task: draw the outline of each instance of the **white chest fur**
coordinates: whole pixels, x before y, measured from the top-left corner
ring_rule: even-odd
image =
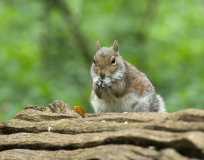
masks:
[[[144,111],[142,105],[145,102],[147,102],[147,100],[149,97],[150,96],[141,97],[136,94],[138,93],[129,93],[125,95],[122,97],[113,99],[112,101],[106,101],[102,99],[100,99],[93,93],[92,92],[91,103],[96,113],[97,112],[131,112]]]

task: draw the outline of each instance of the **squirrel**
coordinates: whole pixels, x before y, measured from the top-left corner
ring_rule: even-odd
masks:
[[[90,101],[95,113],[106,112],[164,112],[166,111],[164,102],[162,97],[156,93],[155,88],[145,74],[143,73],[134,66],[126,61],[122,57],[119,53],[119,48],[118,43],[115,39],[111,47],[101,47],[99,40],[96,43],[96,48],[97,50],[92,63],[91,68],[92,88]]]

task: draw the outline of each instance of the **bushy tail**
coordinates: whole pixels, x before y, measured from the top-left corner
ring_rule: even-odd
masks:
[[[159,108],[158,112],[166,112],[165,103],[163,99],[160,95],[157,95],[157,98],[159,102]]]

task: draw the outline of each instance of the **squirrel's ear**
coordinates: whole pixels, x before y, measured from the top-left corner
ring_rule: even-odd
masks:
[[[96,43],[96,48],[98,51],[101,47],[101,45],[99,40],[97,40]]]
[[[119,48],[117,40],[114,40],[112,47],[115,52],[118,52]]]

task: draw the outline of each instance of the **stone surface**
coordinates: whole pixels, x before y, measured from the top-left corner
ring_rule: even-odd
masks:
[[[154,159],[169,160],[204,159],[204,110],[193,109],[181,111],[173,113],[112,113],[88,114],[83,118],[68,107],[70,106],[58,101],[46,107],[30,106],[16,115],[17,116],[5,123],[0,123],[0,159],[3,160],[62,160],[68,159],[75,160],[124,160],[128,159],[133,160],[156,160]]]

